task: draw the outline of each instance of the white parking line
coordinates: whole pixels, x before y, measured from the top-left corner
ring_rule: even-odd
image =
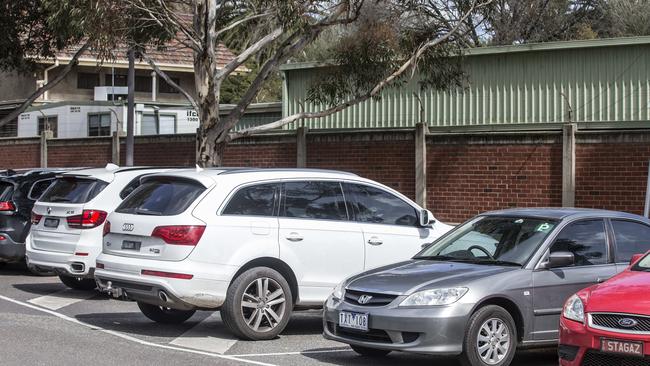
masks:
[[[178,351],[206,356],[262,366],[277,366],[272,364],[239,358],[228,355],[224,355],[196,350],[159,344],[142,340],[123,333],[106,329],[80,321],[76,319],[57,312],[4,296],[0,294],[0,299],[25,307],[52,315],[66,321],[121,338],[125,340],[137,343],[143,345],[158,348]]]
[[[68,289],[59,291],[52,294],[43,296],[28,300],[28,302],[51,310],[56,310],[93,297],[98,294],[93,291],[83,291]]]
[[[192,328],[179,337],[169,343],[174,345],[222,354],[226,353],[238,340],[226,331],[222,325],[217,321],[220,319],[218,311],[214,313]]]
[[[273,353],[244,354],[231,355],[229,356],[236,357],[264,357],[277,356],[296,355],[319,354],[334,353],[351,352],[355,352],[349,348],[342,348],[340,349],[336,349],[308,351],[285,352]]]

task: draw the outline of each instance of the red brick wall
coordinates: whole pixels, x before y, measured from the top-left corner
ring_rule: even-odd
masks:
[[[262,143],[253,145],[249,139],[242,143],[239,142],[228,145],[224,154],[223,165],[230,167],[250,167],[281,168],[296,167],[296,145],[295,141],[282,141]]]
[[[414,160],[415,150],[412,133],[399,133],[393,132],[389,134],[371,133],[367,135],[347,136],[343,134],[322,134],[308,136],[307,149],[307,168],[318,168],[344,170],[358,174],[364,177],[378,181],[397,190],[410,197],[415,195],[415,181]]]
[[[474,144],[460,137],[439,143],[430,139],[427,148],[427,207],[441,220],[451,222],[461,222],[481,212],[512,207],[543,207],[560,206],[562,199],[562,146],[560,142],[548,141],[541,143],[523,143],[497,137],[485,140],[480,144]]]
[[[53,140],[48,143],[48,166],[53,167],[82,167],[102,166],[111,162],[112,153],[111,138],[96,138],[94,139]]]
[[[40,166],[40,139],[28,138],[26,139],[0,139],[0,169],[8,169],[31,168]]]
[[[647,174],[648,174],[648,161],[650,157],[650,142],[622,143],[586,143],[578,144],[576,151],[576,206],[583,207],[611,209],[639,214],[643,213]]]

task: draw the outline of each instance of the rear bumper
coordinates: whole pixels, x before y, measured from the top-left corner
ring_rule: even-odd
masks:
[[[2,235],[6,238],[4,240],[0,240],[0,262],[19,262],[23,260],[25,256],[26,249],[24,243],[17,243],[11,239],[11,237],[7,235]]]
[[[40,250],[34,249],[31,245],[31,236],[28,236],[26,242],[26,255],[28,263],[47,270],[51,270],[64,275],[83,278],[93,278],[95,268],[96,259],[101,251],[101,247],[97,247],[92,245],[78,245],[74,253],[66,253]]]
[[[96,269],[95,276],[99,289],[104,292],[110,292],[114,297],[142,302],[181,310],[198,309],[217,309],[224,303],[231,277],[237,272],[237,267],[212,264],[187,260],[175,262],[169,261],[161,261],[102,254],[97,258],[97,262],[104,264],[104,269]],[[192,279],[184,279],[142,275],[142,270],[158,271],[171,273],[192,274]]]

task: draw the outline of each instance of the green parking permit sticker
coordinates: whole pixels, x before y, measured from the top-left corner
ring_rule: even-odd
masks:
[[[541,232],[546,232],[551,229],[551,225],[547,223],[542,223],[544,224],[540,224],[536,229],[536,231]]]

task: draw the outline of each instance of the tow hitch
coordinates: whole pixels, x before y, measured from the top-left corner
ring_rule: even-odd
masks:
[[[100,283],[102,282],[98,281],[97,280],[98,287],[100,291],[106,293],[110,296],[116,299],[121,299],[125,300],[128,299],[127,293],[121,288],[113,288],[112,285],[112,281],[107,281],[105,286]]]

